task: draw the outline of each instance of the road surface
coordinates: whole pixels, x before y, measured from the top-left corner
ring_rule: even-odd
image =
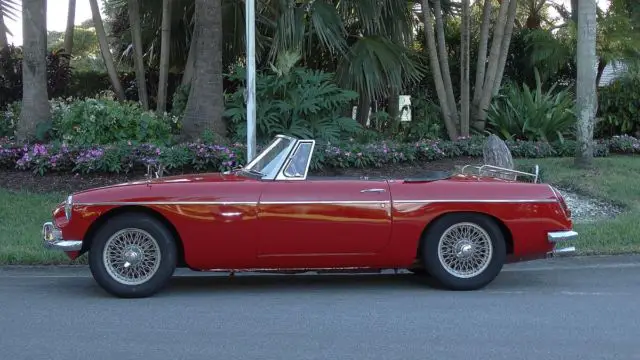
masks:
[[[93,281],[87,268],[0,268],[0,360],[43,359],[150,359],[229,360],[233,359],[288,360],[317,359],[403,359],[537,359],[640,359],[640,256],[568,258],[508,265],[496,281],[483,290],[472,292],[450,292],[432,288],[407,274],[274,276],[270,275],[202,276],[179,270],[168,289],[152,298],[133,300],[116,299],[105,294]]]

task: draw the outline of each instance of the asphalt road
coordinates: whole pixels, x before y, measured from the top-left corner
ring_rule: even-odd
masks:
[[[229,360],[233,359],[290,360],[315,359],[466,359],[626,359],[640,359],[640,256],[595,258],[566,258],[507,266],[497,280],[484,290],[472,292],[450,292],[432,288],[409,275],[303,275],[295,276],[237,275],[233,278],[222,276],[188,276],[194,273],[181,271],[165,291],[152,298],[136,300],[123,300],[110,297],[95,285],[86,268],[0,268],[0,360],[43,359],[150,359]]]

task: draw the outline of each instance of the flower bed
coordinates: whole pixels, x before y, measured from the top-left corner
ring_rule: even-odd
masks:
[[[246,149],[244,144],[235,144],[228,146],[200,143],[179,144],[172,147],[124,142],[106,146],[71,146],[51,144],[20,145],[6,141],[0,142],[0,169],[15,169],[42,174],[49,172],[100,173],[120,173],[146,169],[146,165],[162,163],[168,170],[176,169],[185,172],[224,171],[243,164],[246,157]],[[317,144],[312,165],[314,169],[323,168],[363,168],[380,167],[390,164],[417,162],[425,162],[449,158],[468,157],[481,157],[485,137],[471,137],[456,141],[428,140],[412,143],[398,143],[389,141],[367,144],[352,142]],[[574,157],[575,142],[553,143],[517,141],[508,141],[507,144],[515,158]],[[640,139],[627,136],[619,136],[596,142],[595,157],[607,156],[611,153],[620,154],[640,154]]]

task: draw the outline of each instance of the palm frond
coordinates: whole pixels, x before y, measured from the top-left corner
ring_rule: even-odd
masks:
[[[3,18],[12,20],[13,21],[17,21],[17,14],[21,12],[21,0],[0,0],[0,14]]]
[[[349,56],[342,60],[338,68],[337,77],[341,86],[351,89],[360,93],[368,94],[375,98],[386,96],[391,84],[403,84],[408,82],[420,80],[425,73],[425,69],[418,60],[419,55],[413,53],[401,44],[394,43],[389,39],[379,36],[360,37],[351,48]]]

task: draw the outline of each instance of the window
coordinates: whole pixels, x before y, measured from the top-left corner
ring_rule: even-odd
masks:
[[[267,146],[264,151],[260,154],[249,164],[244,169],[256,172],[263,174],[261,176],[266,176],[278,170],[287,154],[290,145],[292,144],[293,140],[285,138],[278,137]]]
[[[288,177],[301,178],[305,178],[307,170],[309,159],[311,155],[312,147],[313,147],[311,142],[301,142],[298,146],[286,167],[284,173],[284,175]]]

